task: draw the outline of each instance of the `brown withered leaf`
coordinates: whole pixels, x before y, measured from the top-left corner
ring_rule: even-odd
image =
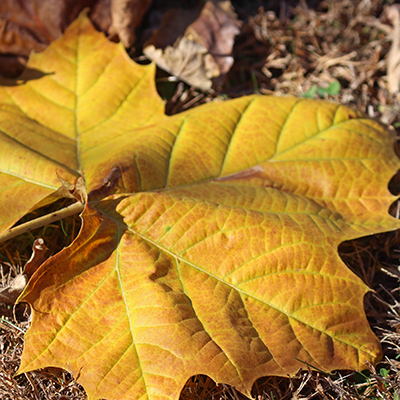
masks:
[[[9,77],[18,76],[22,71],[32,50],[36,52],[42,51],[53,41],[59,37],[84,8],[91,8],[91,18],[98,27],[104,31],[109,29],[111,22],[110,0],[82,0],[78,2],[67,0],[1,0],[0,5],[0,74]]]
[[[140,25],[145,14],[152,1],[153,0],[112,0],[111,3],[112,24],[110,28],[110,34],[117,34],[125,47],[129,47],[133,45],[136,37],[135,33],[135,29]]]
[[[16,300],[22,292],[26,285],[28,280],[27,276],[24,274],[20,274],[13,278],[10,283],[7,287],[0,289],[0,304],[14,304]]]
[[[81,176],[77,178],[74,184],[73,184],[68,181],[64,179],[56,172],[57,176],[61,183],[60,188],[53,194],[56,196],[62,198],[70,198],[78,201],[82,203],[86,205],[88,196],[87,195],[85,183],[83,177]]]
[[[82,9],[86,7],[93,7],[97,0],[82,0],[78,2],[66,0],[2,0],[0,3],[0,53],[1,61],[6,61],[0,63],[0,73],[6,76],[16,76],[21,73],[29,55],[33,49],[37,52],[45,49],[49,43],[61,36],[66,28],[77,16]]]
[[[9,285],[1,289],[0,290],[0,303],[7,304],[14,304],[19,295],[21,294],[27,283],[29,279],[41,264],[45,261],[48,248],[46,247],[42,238],[39,238],[34,241],[32,248],[32,254],[30,258],[25,265],[22,274],[18,274],[15,278],[10,281]]]
[[[46,258],[46,254],[48,249],[44,242],[43,238],[39,238],[34,241],[32,248],[32,254],[30,258],[27,262],[24,267],[24,275],[29,279],[37,269],[44,261]]]
[[[199,43],[206,47],[215,60],[220,70],[221,75],[226,74],[230,69],[233,63],[232,51],[235,36],[239,34],[241,24],[233,10],[230,1],[207,1],[204,6],[198,19],[189,26],[185,33],[186,37]]]
[[[219,76],[219,69],[213,58],[204,46],[183,37],[178,40],[174,46],[167,46],[165,50],[157,49],[152,45],[147,46],[144,50],[144,54],[155,62],[161,68],[191,85],[203,90],[207,90],[211,89],[212,83],[212,78]]]
[[[179,8],[173,8],[166,11],[161,17],[159,14],[157,18],[155,11],[151,15],[157,19],[161,19],[161,23],[149,27],[149,32],[145,32],[145,42],[143,46],[144,48],[150,45],[160,49],[164,49],[168,46],[172,45],[179,40],[179,38],[184,36],[188,27],[198,19],[201,13],[203,4],[199,2],[196,7],[187,9]]]
[[[111,8],[111,4],[112,0],[97,0],[95,4],[91,10],[89,15],[91,20],[98,30],[110,33],[109,31],[112,23]]]
[[[171,73],[189,84],[204,90],[209,90],[212,85],[212,79],[226,74],[230,69],[233,63],[232,50],[235,36],[239,33],[240,24],[232,8],[230,1],[223,1],[213,0],[204,2],[199,6],[190,10],[173,9],[166,13],[161,26],[145,44],[144,52],[147,57],[155,61],[159,67]]]

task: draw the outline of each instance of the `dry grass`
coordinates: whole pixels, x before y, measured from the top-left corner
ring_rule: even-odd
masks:
[[[172,114],[220,97],[235,97],[256,92],[313,96],[315,88],[327,88],[331,82],[340,82],[340,91],[333,93],[314,93],[315,97],[325,97],[354,107],[384,122],[394,129],[400,127],[400,95],[389,91],[387,80],[387,58],[391,44],[391,26],[384,8],[392,2],[379,0],[340,0],[319,2],[313,9],[307,8],[304,1],[291,8],[292,2],[264,1],[265,5],[275,6],[275,12],[260,8],[255,13],[247,3],[237,1],[236,10],[244,23],[234,49],[235,63],[224,86],[212,94],[201,93],[181,83],[172,85],[173,92],[167,105],[167,113]],[[385,358],[376,368],[370,365],[363,373],[342,371],[329,375],[306,367],[292,378],[266,378],[257,380],[253,387],[253,396],[259,400],[276,399],[374,399],[400,400],[400,322],[400,244],[398,231],[343,243],[339,248],[343,259],[375,292],[367,297],[365,301],[367,315],[374,331],[382,342]],[[0,399],[85,399],[85,393],[68,372],[53,368],[32,372],[15,377],[22,351],[24,333],[28,327],[30,315],[28,307],[22,304],[17,306],[0,305]],[[1,286],[7,286],[9,280],[17,274],[30,256],[32,236],[26,235],[0,247],[2,266],[0,270]],[[197,376],[190,379],[180,395],[183,400],[245,399],[235,389],[223,384],[217,385],[207,376]],[[35,237],[43,237],[53,253],[66,244],[77,233],[79,222],[70,218],[63,226],[59,223],[35,233]],[[390,189],[399,195],[400,189],[394,178]],[[392,213],[398,216],[398,205],[393,205]]]
[[[86,395],[83,389],[73,378],[69,372],[54,367],[15,376],[20,363],[24,342],[24,335],[30,324],[30,310],[27,304],[10,305],[0,303],[0,400],[7,400],[27,399],[32,400],[47,400],[86,399]],[[48,226],[34,232],[35,237],[30,233],[23,235],[14,240],[0,244],[0,256],[2,260],[0,267],[0,287],[7,287],[12,279],[23,272],[23,267],[30,257],[32,249],[32,244],[35,238],[42,237],[49,248],[49,255],[54,254],[70,243],[79,230],[80,222],[77,217],[72,217]],[[67,205],[69,201],[62,200],[42,210],[38,210],[25,217],[23,221],[32,219],[49,212],[52,207],[59,209]]]

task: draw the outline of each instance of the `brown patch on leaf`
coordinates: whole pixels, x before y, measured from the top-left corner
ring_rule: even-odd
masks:
[[[100,186],[94,189],[90,192],[88,196],[89,196],[91,201],[97,200],[108,196],[116,192],[123,180],[123,173],[127,171],[130,168],[126,166],[122,167],[119,165],[114,165],[111,169],[109,173],[104,177]]]

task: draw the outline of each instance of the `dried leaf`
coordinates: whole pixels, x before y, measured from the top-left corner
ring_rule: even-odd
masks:
[[[220,74],[226,74],[230,69],[233,63],[232,51],[235,37],[239,34],[241,25],[233,11],[230,1],[217,1],[207,1],[204,6],[199,17],[187,29],[184,36],[203,45],[214,59],[219,68]]]
[[[38,0],[1,0],[0,5],[0,74],[9,77],[16,77],[22,73],[28,57],[32,50],[38,52],[43,51],[51,42],[60,37],[66,28],[78,15],[84,8],[89,7],[91,11],[91,18],[105,33],[110,28],[111,20],[110,0],[82,0],[78,2],[67,0],[48,0],[44,1]]]
[[[40,238],[35,240],[32,249],[32,254],[30,258],[25,265],[22,274],[18,274],[10,283],[7,287],[0,289],[0,303],[10,304],[14,304],[17,299],[24,289],[29,279],[41,264],[45,261],[46,257],[45,254],[48,249],[45,245],[43,239]]]
[[[48,249],[45,244],[43,238],[37,238],[34,242],[32,249],[32,254],[30,258],[25,265],[23,270],[25,276],[29,279],[37,269],[45,260]]]
[[[214,60],[205,47],[195,42],[183,37],[173,46],[167,46],[165,50],[157,49],[152,45],[147,46],[143,51],[148,58],[156,62],[159,67],[184,81],[190,85],[194,86],[203,90],[210,90],[212,85],[212,78],[220,75],[219,69]]]
[[[82,204],[86,204],[88,199],[85,183],[83,177],[78,177],[74,184],[71,183],[64,179],[56,172],[58,178],[61,182],[61,187],[51,196],[59,198],[69,198],[74,199],[82,203]]]
[[[112,25],[110,29],[110,33],[117,33],[125,47],[131,47],[136,39],[135,30],[141,23],[144,16],[151,3],[151,0],[112,0],[111,3]]]
[[[5,288],[0,289],[0,303],[9,304],[14,304],[16,300],[22,292],[27,284],[28,278],[25,274],[18,274],[10,283],[10,285]]]
[[[162,25],[145,44],[144,53],[147,57],[156,62],[159,67],[188,83],[203,90],[209,90],[212,85],[212,79],[227,73],[233,64],[232,50],[235,36],[239,33],[240,24],[232,8],[230,1],[206,1],[200,10],[199,7],[189,10],[174,9],[169,11],[164,17]]]

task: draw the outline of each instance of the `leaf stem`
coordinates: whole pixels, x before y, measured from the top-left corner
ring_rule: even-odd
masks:
[[[57,211],[27,222],[9,229],[0,235],[0,243],[19,235],[52,223],[64,218],[80,213],[84,209],[85,205],[80,202],[76,202],[68,206]]]

